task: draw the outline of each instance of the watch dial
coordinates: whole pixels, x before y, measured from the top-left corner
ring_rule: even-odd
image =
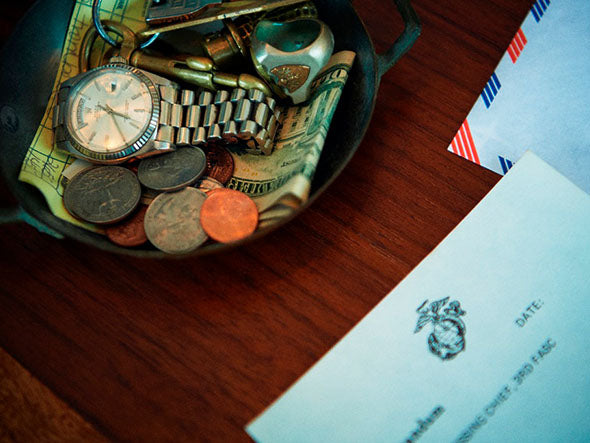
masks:
[[[74,92],[69,111],[67,124],[71,133],[80,144],[90,150],[99,153],[114,153],[122,150],[132,145],[146,130],[150,122],[152,111],[152,99],[147,85],[141,79],[131,72],[122,68],[110,67],[97,71],[79,84]]]

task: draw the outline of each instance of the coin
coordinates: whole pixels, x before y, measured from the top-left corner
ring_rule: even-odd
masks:
[[[209,236],[215,240],[224,243],[233,242],[244,238],[253,233],[257,226],[258,222],[258,210],[253,200],[245,194],[235,190],[225,188],[221,189],[217,189],[211,192],[202,206],[200,215],[202,227]]]
[[[178,192],[160,194],[149,206],[145,217],[144,226],[147,237],[154,246],[163,251],[172,254],[184,254],[194,250],[207,240],[207,236],[200,224],[200,213],[201,207],[208,195],[190,186]]]
[[[203,176],[195,185],[196,188],[208,194],[212,190],[224,188],[223,184],[213,178],[207,176]]]
[[[101,166],[83,171],[72,178],[64,191],[63,200],[65,208],[74,216],[89,222],[99,224],[105,224],[114,223],[128,216],[139,204],[141,193],[141,187],[134,173],[123,167],[117,166]]]
[[[190,185],[203,175],[206,167],[206,157],[204,153],[200,148],[194,147],[181,147],[172,152],[146,158],[141,161],[138,168],[138,177],[141,184],[153,190],[166,191],[174,191]]]
[[[215,145],[209,145],[206,154],[207,167],[204,174],[205,175],[215,179],[225,185],[229,181],[233,174],[234,168],[234,163],[233,158],[227,149],[221,146]]]
[[[147,238],[144,227],[144,218],[148,207],[144,205],[132,216],[119,224],[113,225],[106,228],[105,232],[107,236],[113,243],[126,247],[132,247],[141,245],[147,242]]]

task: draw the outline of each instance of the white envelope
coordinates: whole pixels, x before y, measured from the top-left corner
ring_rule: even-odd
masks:
[[[590,403],[590,197],[533,154],[528,152],[480,203],[434,251],[324,357],[246,429],[257,442],[385,442],[418,441],[430,442],[463,441],[502,442],[589,441],[590,427],[587,409]]]
[[[508,48],[461,127],[449,146],[449,150],[503,175],[527,150],[531,150],[584,190],[590,193],[590,105],[590,0],[536,0]]]

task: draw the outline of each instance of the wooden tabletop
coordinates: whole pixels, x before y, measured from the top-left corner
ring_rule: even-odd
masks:
[[[0,345],[5,351],[0,360],[0,437],[23,441],[31,435],[29,427],[35,424],[42,438],[66,439],[75,426],[83,439],[249,441],[243,427],[273,401],[359,321],[435,247],[495,184],[500,176],[447,152],[448,146],[531,6],[531,0],[412,0],[423,25],[422,35],[410,53],[383,77],[371,125],[357,153],[339,178],[307,211],[286,226],[256,242],[224,254],[198,259],[151,261],[113,255],[70,240],[56,240],[25,225],[0,226]],[[353,3],[367,25],[378,49],[383,51],[402,28],[390,0],[358,0]],[[2,2],[2,38],[26,8],[26,2]],[[13,202],[2,184],[0,204],[6,207]]]

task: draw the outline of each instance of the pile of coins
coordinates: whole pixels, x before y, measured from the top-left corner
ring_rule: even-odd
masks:
[[[187,254],[202,246],[208,239],[224,243],[235,242],[247,237],[256,230],[258,223],[258,209],[252,199],[245,194],[223,187],[233,175],[233,157],[223,146],[209,145],[203,149],[191,146],[181,147],[169,153],[142,159],[137,163],[130,163],[125,166],[94,166],[83,170],[67,181],[63,195],[64,206],[71,215],[79,219],[102,226],[109,239],[116,244],[126,247],[142,246],[148,241],[158,249],[171,254]]]

